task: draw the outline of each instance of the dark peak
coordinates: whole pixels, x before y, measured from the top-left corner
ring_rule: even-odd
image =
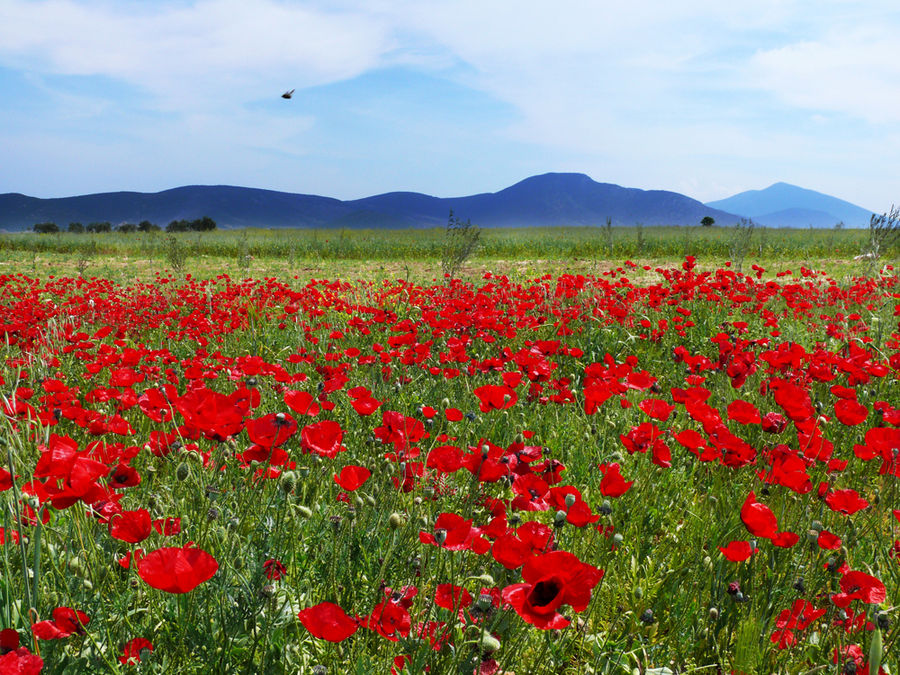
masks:
[[[522,186],[534,187],[537,186],[550,186],[554,187],[569,186],[583,186],[596,183],[588,175],[581,173],[550,172],[529,177],[505,189],[510,189]]]

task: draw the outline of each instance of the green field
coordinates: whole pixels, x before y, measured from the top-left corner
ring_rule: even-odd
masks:
[[[426,278],[437,275],[447,237],[444,228],[417,230],[301,230],[273,229],[223,230],[205,233],[57,234],[12,233],[0,235],[0,268],[34,275],[71,274],[117,276],[122,267],[141,276],[173,268],[203,276],[225,272],[232,275],[295,274],[310,276],[326,272],[332,277],[356,274]],[[693,255],[705,266],[717,266],[727,261],[768,266],[788,261],[824,269],[842,275],[874,271],[861,264],[850,263],[867,245],[867,230],[821,230],[756,228],[749,233],[730,228],[675,227],[581,228],[482,229],[479,244],[467,267],[470,275],[488,269],[509,274],[545,273],[549,262],[556,271],[597,272],[598,266],[630,259],[643,264],[655,265]],[[897,247],[882,256],[882,263],[896,258]]]

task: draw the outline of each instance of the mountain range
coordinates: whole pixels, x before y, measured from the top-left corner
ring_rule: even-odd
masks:
[[[547,226],[595,226],[605,224],[608,217],[616,226],[647,225],[697,225],[707,215],[723,226],[733,224],[743,217],[752,217],[765,225],[807,225],[814,213],[817,225],[832,226],[841,219],[850,227],[868,219],[869,212],[835,198],[781,183],[761,191],[752,191],[707,205],[677,192],[628,188],[592,180],[588,175],[573,173],[550,173],[531,177],[497,192],[450,198],[441,198],[415,192],[394,192],[353,200],[340,200],[328,197],[231,186],[185,186],[155,193],[117,192],[48,199],[40,199],[16,193],[0,194],[0,229],[22,231],[39,222],[56,222],[63,230],[69,222],[137,222],[148,220],[163,226],[172,221],[210,216],[223,228],[259,227],[348,228],[420,228],[446,225],[451,210],[458,217],[484,227]],[[789,200],[793,192],[805,199],[794,204]]]
[[[780,227],[831,227],[840,222],[849,227],[864,227],[868,225],[872,212],[846,201],[815,191],[798,187],[784,182],[778,182],[762,190],[752,190],[740,193],[725,199],[705,203],[710,207],[727,211],[752,219],[759,224]]]

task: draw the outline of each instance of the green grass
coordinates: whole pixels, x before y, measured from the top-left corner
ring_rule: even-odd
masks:
[[[613,228],[562,227],[541,228],[483,229],[477,256],[487,259],[537,259],[558,260],[576,258],[622,259],[631,257],[652,258],[681,258],[687,255],[720,260],[732,258],[736,238],[734,228],[669,227]],[[293,260],[432,260],[440,258],[445,237],[444,228],[416,230],[325,230],[269,229],[225,230],[208,233],[187,233],[175,235],[189,256],[214,256],[232,258],[247,256]],[[0,235],[0,256],[34,252],[74,255],[126,255],[132,259],[163,258],[169,235],[164,233],[52,234],[15,233]],[[851,257],[860,253],[867,237],[866,230],[760,229],[754,231],[748,245],[747,257],[766,260]]]

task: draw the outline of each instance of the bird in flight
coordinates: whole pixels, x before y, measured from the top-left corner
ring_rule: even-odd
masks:
[[[290,91],[287,91],[281,95],[282,98],[287,99],[291,99],[293,94],[295,90],[291,89]]]

